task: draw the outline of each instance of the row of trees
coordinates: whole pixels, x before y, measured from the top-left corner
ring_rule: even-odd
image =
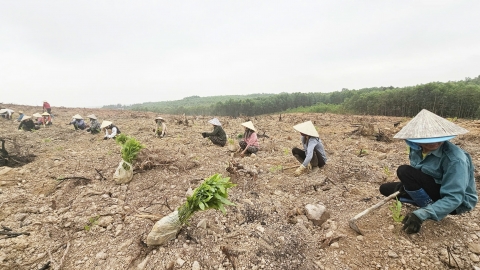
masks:
[[[234,116],[244,115],[249,116],[285,112],[320,112],[343,113],[394,116],[414,116],[422,109],[426,109],[444,117],[480,118],[480,76],[472,79],[468,78],[461,81],[441,83],[437,82],[414,86],[400,88],[388,87],[376,87],[357,90],[344,89],[340,91],[329,93],[301,93],[259,94],[246,96],[190,97],[176,101],[136,104],[131,106],[120,106],[124,109],[147,111],[172,114]]]

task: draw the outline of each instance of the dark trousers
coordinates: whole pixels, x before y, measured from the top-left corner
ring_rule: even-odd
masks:
[[[226,140],[222,140],[220,137],[216,136],[209,136],[209,138],[212,142],[214,144],[224,147],[226,144]]]
[[[258,150],[259,149],[255,146],[249,146],[246,151],[246,153],[253,154],[251,153],[256,153]],[[239,147],[240,145],[241,150],[243,150],[247,147],[247,143],[243,140],[239,142]]]
[[[380,193],[385,196],[388,196],[400,189],[401,185],[403,185],[404,189],[410,191],[415,191],[423,188],[433,201],[437,201],[441,198],[440,193],[440,189],[441,185],[436,183],[433,178],[433,177],[424,173],[420,170],[416,169],[409,165],[400,165],[397,170],[397,176],[401,182],[394,182],[382,184],[380,187]],[[406,198],[410,198],[409,194],[402,194],[401,196]]]
[[[322,167],[326,164],[325,163],[322,157],[315,151],[314,150],[310,163],[312,167]],[[302,164],[306,157],[306,152],[302,149],[296,147],[292,149],[292,153],[297,159]]]

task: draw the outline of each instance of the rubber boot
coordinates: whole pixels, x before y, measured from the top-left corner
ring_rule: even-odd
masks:
[[[424,207],[432,203],[433,203],[433,201],[429,196],[424,189],[421,188],[421,189],[414,191],[405,190],[413,200],[419,207]]]

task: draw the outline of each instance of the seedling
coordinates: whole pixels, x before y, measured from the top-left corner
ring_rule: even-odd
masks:
[[[228,143],[232,145],[235,143],[234,139],[230,138],[228,138]]]
[[[228,177],[223,178],[220,174],[214,174],[203,182],[200,186],[196,188],[191,196],[187,196],[187,200],[178,210],[178,214],[179,220],[182,225],[187,224],[188,220],[195,212],[203,210],[214,209],[220,210],[224,215],[226,212],[224,205],[235,205],[228,200],[228,189],[237,185],[230,182],[230,178]]]
[[[123,147],[121,149],[122,159],[127,162],[131,164],[133,163],[141,149],[142,149],[146,146],[143,145],[138,141],[134,138],[126,135],[124,134],[120,134],[116,139],[117,144],[119,144]],[[125,162],[123,165],[124,169],[129,170],[129,166]]]
[[[270,172],[274,173],[278,171],[282,171],[283,170],[283,166],[281,165],[277,165],[275,166],[274,166],[269,169],[270,171]]]
[[[384,173],[388,176],[392,175],[391,174],[391,173],[388,167],[386,166],[384,166],[383,169],[384,169]]]
[[[392,217],[395,222],[401,222],[404,218],[404,217],[402,214],[401,216],[402,204],[397,198],[393,203],[392,201],[392,206],[389,207],[389,208],[392,213]]]
[[[89,231],[91,228],[92,227],[97,224],[100,217],[101,216],[97,216],[89,218],[87,225],[84,226],[84,229],[87,231]]]
[[[286,148],[285,147],[283,151],[284,155],[289,155],[290,154],[290,150]]]
[[[243,134],[238,134],[237,137],[239,139],[243,138]]]
[[[47,138],[43,140],[45,143],[51,142],[51,139],[49,138]]]

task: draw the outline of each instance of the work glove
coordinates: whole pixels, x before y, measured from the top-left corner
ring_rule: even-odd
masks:
[[[294,175],[297,176],[297,177],[306,172],[307,168],[302,164],[301,163],[300,167],[299,167],[295,170]]]
[[[107,140],[109,138],[106,136],[105,135],[104,140]]]
[[[205,138],[207,137],[206,132],[203,132],[201,133],[204,139]]]
[[[406,215],[402,222],[402,224],[404,224],[402,229],[408,234],[417,233],[419,232],[421,227],[422,222],[414,213],[410,213]]]

